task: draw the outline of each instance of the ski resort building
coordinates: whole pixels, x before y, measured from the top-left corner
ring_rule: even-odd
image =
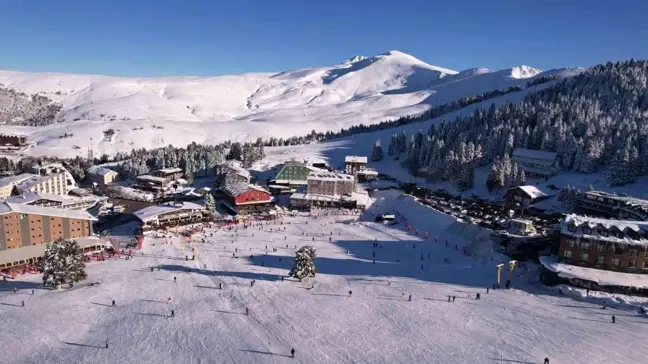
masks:
[[[224,197],[221,201],[223,205],[236,214],[259,213],[268,211],[274,206],[273,202],[273,198],[270,192],[259,186],[241,183],[234,183],[223,187]]]
[[[345,173],[353,176],[356,172],[361,171],[366,169],[367,161],[367,156],[345,156]]]
[[[308,183],[307,178],[311,172],[326,172],[328,171],[311,166],[305,163],[292,160],[285,163],[284,164],[274,180],[269,181],[269,187],[273,193],[288,193],[295,192],[297,188],[307,186]]]
[[[61,238],[65,239],[87,237],[93,235],[92,222],[97,220],[85,211],[72,210],[7,202],[0,203],[0,264],[0,269],[23,264],[19,261],[32,261],[42,255],[42,249],[31,248],[32,246],[45,244]]]
[[[63,193],[54,193],[57,194],[66,195],[70,191],[78,187],[76,182],[74,178],[70,172],[60,163],[50,163],[42,165],[36,165],[32,166],[28,172],[44,177],[51,177],[55,181],[62,178],[64,182],[63,189]],[[44,190],[46,191],[38,191],[41,192],[53,193],[54,192]]]
[[[152,229],[157,229],[180,226],[211,221],[213,217],[212,213],[206,209],[204,205],[185,201],[183,202],[171,202],[163,204],[151,206],[145,208],[134,212],[133,214],[141,223],[141,227],[144,232]]]
[[[306,209],[314,206],[321,207],[328,207],[363,208],[367,206],[369,199],[367,192],[356,187],[355,180],[351,175],[333,172],[311,172],[307,179],[308,184],[306,190],[302,190],[292,194],[290,198],[291,206],[298,209]]]
[[[0,181],[0,199],[5,199],[11,196],[15,186],[31,178],[36,176],[33,174],[27,173],[23,174],[1,178]]]
[[[183,170],[180,168],[172,167],[174,168],[165,168],[152,171],[150,174],[155,177],[167,179],[165,180],[169,181],[176,181],[180,179],[184,176]]]
[[[574,265],[590,267],[599,269],[648,274],[648,222],[638,221],[622,221],[588,217],[571,214],[566,217],[561,225],[558,257],[560,261]]]
[[[633,220],[648,221],[648,200],[641,199],[627,196],[622,196],[601,191],[588,191],[580,194],[577,203],[577,211],[584,213],[593,214],[601,216],[629,220]]]
[[[0,148],[18,148],[26,146],[28,143],[28,136],[23,135],[0,134]]]
[[[524,171],[526,177],[534,177],[547,179],[557,173],[556,164],[557,153],[544,151],[520,148],[516,148],[513,153],[511,160],[517,163],[519,168]]]
[[[90,181],[97,184],[97,186],[101,189],[105,188],[108,184],[115,182],[119,176],[118,172],[108,168],[100,166],[93,166],[86,171]]]
[[[505,191],[505,195],[504,197],[506,205],[511,206],[518,204],[523,207],[527,207],[535,203],[544,199],[548,198],[548,195],[536,187],[529,185],[525,185],[508,189]]]
[[[86,210],[96,205],[101,198],[91,195],[84,197],[63,196],[39,192],[29,192],[24,194],[12,197],[6,200],[6,202],[17,204],[24,204],[32,206],[51,207],[62,209],[75,210]]]
[[[64,196],[68,194],[68,190],[67,179],[64,173],[53,173],[46,175],[31,175],[31,177],[15,185],[12,194],[16,195],[33,192],[45,193]]]
[[[240,183],[249,184],[251,180],[251,176],[248,170],[244,169],[240,161],[236,160],[229,160],[215,167],[216,173],[216,178],[218,185],[223,186],[236,183]]]
[[[378,175],[378,173],[375,169],[371,168],[365,168],[365,169],[355,172],[355,175],[357,182],[361,183],[365,182],[369,182],[377,179]]]

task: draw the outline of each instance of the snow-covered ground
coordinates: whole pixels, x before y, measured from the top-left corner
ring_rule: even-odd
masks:
[[[191,247],[172,232],[167,239],[146,237],[142,255],[127,261],[123,259],[89,264],[87,282],[100,282],[91,287],[80,283],[70,290],[51,291],[40,289],[38,276],[23,277],[1,287],[0,356],[8,363],[399,363],[539,363],[548,356],[552,363],[643,363],[648,354],[643,338],[648,334],[648,319],[630,310],[602,309],[596,304],[573,299],[537,284],[537,270],[514,272],[512,290],[485,291],[495,280],[495,266],[503,257],[482,247],[478,258],[465,256],[460,250],[467,242],[458,236],[455,221],[393,191],[379,192],[377,200],[359,223],[349,216],[294,217],[275,224],[232,231],[209,231],[195,237]],[[312,244],[317,250],[317,276],[309,281],[280,280],[290,269],[296,248]],[[402,211],[412,227],[432,234],[429,240],[418,238],[399,224],[390,226],[369,222],[373,214],[394,210]],[[183,259],[194,247],[196,261]],[[296,349],[296,358],[288,358],[291,347]],[[617,324],[609,322],[612,314],[617,315]],[[159,265],[162,270],[150,272],[150,267]],[[448,296],[456,296],[456,302],[448,302]],[[118,307],[110,307],[113,299]],[[379,248],[372,248],[375,239]]]
[[[372,124],[389,119],[422,113],[430,107],[495,90],[506,90],[512,86],[525,86],[527,82],[536,78],[556,74],[567,77],[581,70],[551,70],[544,72],[528,66],[520,66],[497,71],[479,68],[458,72],[427,64],[397,50],[372,57],[359,57],[333,66],[308,68],[276,73],[210,77],[132,78],[62,74],[36,74],[6,71],[0,71],[0,85],[30,94],[40,93],[63,105],[62,117],[65,122],[43,127],[0,126],[0,132],[27,134],[34,146],[25,152],[32,155],[53,155],[72,158],[80,153],[76,146],[82,149],[92,148],[97,155],[128,151],[134,148],[154,148],[168,145],[185,146],[192,142],[212,144],[226,140],[247,141],[257,138],[303,136],[314,130],[321,132],[333,131],[359,124]],[[116,133],[110,141],[105,141],[102,132],[112,128]],[[502,99],[517,99],[516,95],[505,95]]]

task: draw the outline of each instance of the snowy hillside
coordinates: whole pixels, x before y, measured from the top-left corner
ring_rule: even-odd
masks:
[[[79,154],[79,149],[93,148],[96,154],[110,154],[135,148],[152,148],[170,144],[182,146],[194,141],[198,143],[216,143],[226,140],[245,141],[268,136],[284,137],[305,135],[312,130],[320,132],[337,130],[360,124],[369,124],[423,112],[432,106],[444,104],[465,97],[514,86],[524,87],[531,79],[562,72],[557,70],[545,72],[526,66],[497,71],[479,68],[458,72],[428,64],[402,52],[392,51],[372,57],[355,57],[334,66],[309,68],[274,73],[211,77],[127,78],[88,75],[40,74],[0,71],[0,82],[4,87],[28,94],[41,94],[62,105],[61,123],[35,127],[1,125],[0,132],[29,134],[31,142],[38,143],[27,154],[71,157]],[[102,132],[112,128],[117,132],[112,140],[104,142]],[[66,133],[72,137],[58,138]]]

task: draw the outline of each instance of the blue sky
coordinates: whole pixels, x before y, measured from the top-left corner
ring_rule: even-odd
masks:
[[[648,59],[648,0],[608,0],[515,0],[462,0],[439,2],[432,0],[235,0],[128,0],[0,0],[0,69],[40,72],[46,71],[134,76],[207,75],[275,71],[319,65],[331,65],[356,55],[369,56],[395,49],[411,54],[428,63],[457,70],[473,67],[503,68],[525,64],[545,69],[567,66],[588,66],[609,60]]]

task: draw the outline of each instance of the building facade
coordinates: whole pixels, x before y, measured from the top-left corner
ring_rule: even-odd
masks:
[[[154,229],[180,226],[211,221],[213,218],[212,213],[206,209],[203,205],[190,202],[179,202],[175,203],[171,202],[165,204],[150,206],[132,213],[141,223],[141,227],[143,231]]]
[[[627,196],[612,194],[601,191],[588,191],[579,194],[577,205],[577,210],[583,213],[593,214],[602,216],[627,220],[633,220],[648,221],[648,200],[645,200]]]
[[[33,192],[40,193],[45,193],[64,196],[68,194],[68,183],[67,176],[62,171],[57,173],[52,173],[45,175],[33,175],[28,179],[23,181],[15,186],[12,192],[13,195],[16,195]]]
[[[216,184],[222,187],[230,184],[239,183],[249,184],[251,180],[251,176],[248,170],[243,168],[241,162],[236,160],[229,160],[215,167],[216,177]]]
[[[556,174],[557,171],[556,164],[557,153],[544,151],[520,148],[516,148],[513,153],[511,160],[517,163],[518,167],[524,171],[526,177],[548,178]]]
[[[93,166],[87,170],[87,174],[89,178],[92,183],[96,183],[99,188],[103,188],[107,185],[116,181],[119,176],[118,172],[111,169],[99,166]]]
[[[366,170],[367,160],[367,156],[345,156],[345,174],[353,175],[357,172]]]
[[[251,213],[267,211],[272,207],[273,198],[270,192],[258,186],[240,183],[235,183],[227,186],[223,189],[225,195],[222,202],[229,209],[236,213]]]
[[[352,175],[330,172],[311,172],[307,178],[307,193],[320,195],[335,196],[350,195],[354,192],[355,186],[355,181]]]
[[[179,179],[183,178],[184,174],[182,169],[174,167],[172,168],[166,168],[155,170],[150,173],[153,176],[157,177],[164,178],[169,181],[175,181]]]
[[[48,207],[24,205],[5,202],[0,205],[0,218],[2,222],[0,226],[0,252],[7,249],[13,249],[52,242],[60,238],[66,239],[90,236],[93,234],[92,222],[97,220],[86,212],[61,209]]]
[[[64,181],[65,191],[62,195],[66,194],[70,191],[77,188],[77,184],[72,175],[61,163],[50,163],[42,165],[35,165],[30,168],[29,172],[41,176],[45,177],[50,176],[58,176],[59,179],[61,174]],[[45,192],[52,193],[47,191],[37,191],[40,192]]]
[[[560,239],[558,257],[560,261],[575,265],[622,272],[648,274],[648,223],[639,221],[621,221],[587,217],[572,214],[567,216],[561,224]]]
[[[0,134],[0,147],[16,147],[16,148],[25,146],[28,144],[28,140],[27,136],[23,135],[18,135]]]
[[[270,184],[297,187],[305,186],[308,184],[307,179],[311,172],[318,172],[320,171],[325,172],[327,171],[316,168],[305,163],[293,160],[285,163],[274,179]]]

